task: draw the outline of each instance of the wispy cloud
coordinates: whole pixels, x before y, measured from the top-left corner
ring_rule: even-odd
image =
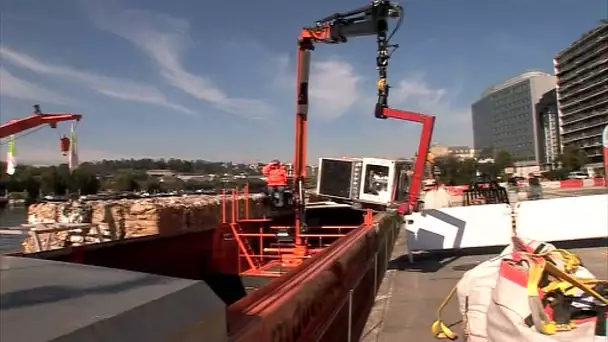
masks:
[[[329,60],[316,63],[312,66],[311,80],[314,84],[310,91],[311,95],[318,104],[313,106],[324,118],[333,119],[339,117],[348,111],[358,99],[358,88],[361,77],[355,74],[354,69],[352,65],[343,61],[337,60]]]
[[[362,90],[364,76],[356,72],[352,64],[340,59],[334,58],[327,61],[313,62],[310,80],[311,112],[316,116],[328,120],[335,119],[357,108],[364,108],[368,115],[377,99],[375,93],[371,94]],[[453,100],[458,94],[458,89],[451,89],[434,86],[428,83],[422,72],[391,82],[389,105],[396,108],[438,116],[438,126],[458,124],[468,124],[470,120],[470,111],[468,107],[460,107],[454,104]],[[294,67],[287,56],[283,55],[276,58],[278,70],[274,80],[275,87],[295,87]]]
[[[76,103],[76,101],[68,97],[47,89],[28,81],[18,78],[5,69],[0,67],[0,95],[2,95],[14,98],[28,100],[36,101],[36,103],[50,103],[64,105],[70,105]]]
[[[45,63],[29,55],[4,47],[0,47],[0,56],[3,61],[32,71],[41,74],[51,75],[64,78],[79,83],[92,90],[107,96],[124,100],[150,104],[164,107],[179,111],[188,114],[193,114],[193,111],[181,105],[170,102],[162,92],[152,85],[147,84],[125,79],[109,77],[88,72],[78,70],[65,66],[54,65]]]
[[[435,116],[436,120],[434,132],[434,142],[451,145],[472,144],[472,134],[471,115],[469,107],[456,104],[454,101],[459,95],[459,87],[452,88],[436,87],[429,83],[421,73],[417,75],[403,78],[394,83],[390,93],[389,104],[393,108],[416,112]]]
[[[214,84],[212,80],[207,77],[194,74],[186,70],[182,63],[182,56],[193,43],[189,35],[189,25],[188,21],[163,14],[140,10],[107,11],[104,7],[96,7],[92,14],[92,18],[95,24],[102,30],[113,33],[131,42],[156,62],[161,76],[171,85],[200,100],[207,102],[224,111],[249,118],[262,119],[275,112],[275,108],[263,100],[234,97]]]
[[[314,112],[316,117],[326,120],[333,120],[347,113],[357,101],[361,99],[359,90],[359,86],[362,76],[355,73],[354,68],[350,63],[336,58],[333,58],[328,60],[313,62],[311,66],[310,81],[311,112]],[[288,56],[283,55],[276,58],[278,71],[274,79],[275,86],[282,88],[288,87],[295,88],[295,66],[292,65]]]
[[[439,87],[434,87],[428,83],[422,74],[404,78],[395,83],[390,91],[389,105],[396,107],[427,114],[434,115],[438,118],[438,125],[466,124],[470,123],[470,109],[467,107],[461,107],[453,104],[453,100],[458,94],[458,90]]]

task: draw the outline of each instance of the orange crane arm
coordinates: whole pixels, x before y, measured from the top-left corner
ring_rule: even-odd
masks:
[[[376,36],[377,48],[376,66],[379,74],[378,89],[378,99],[374,114],[377,118],[387,118],[387,100],[389,88],[386,79],[386,71],[390,54],[389,49],[395,49],[398,45],[389,45],[390,40],[399,27],[403,17],[403,8],[396,3],[389,0],[374,0],[366,6],[346,12],[334,14],[328,17],[316,21],[313,26],[303,28],[298,36],[297,72],[296,87],[297,91],[294,166],[294,187],[295,223],[295,242],[297,246],[301,244],[299,233],[305,222],[305,206],[304,181],[306,177],[307,142],[309,99],[309,83],[311,55],[316,43],[337,44],[347,42],[349,38],[368,36]],[[392,33],[388,34],[388,19],[398,18],[399,20]]]
[[[44,114],[40,112],[40,106],[34,105],[35,111],[30,116],[20,119],[16,119],[0,125],[0,138],[5,138],[11,135],[19,133],[42,125],[49,124],[52,128],[56,128],[58,122],[71,121],[73,120],[78,121],[82,118],[82,114],[61,113]]]

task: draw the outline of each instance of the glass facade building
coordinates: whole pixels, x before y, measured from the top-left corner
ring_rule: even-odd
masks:
[[[550,74],[538,71],[530,71],[508,79],[487,89],[479,100],[472,105],[472,117],[474,141],[474,150],[479,151],[480,157],[491,157],[496,152],[502,150],[510,152],[515,160],[532,165],[545,165],[545,158],[543,153],[540,121],[536,111],[536,104],[545,93],[555,88],[556,78]]]

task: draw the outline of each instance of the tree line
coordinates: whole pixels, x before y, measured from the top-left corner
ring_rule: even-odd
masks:
[[[44,195],[59,195],[74,194],[85,195],[96,194],[102,191],[119,192],[145,191],[150,193],[189,190],[217,191],[222,188],[229,188],[249,184],[253,192],[262,191],[265,185],[262,180],[253,178],[239,179],[225,179],[221,175],[260,175],[262,164],[252,166],[245,164],[226,162],[213,162],[202,160],[162,159],[139,159],[107,160],[83,163],[75,171],[70,171],[67,164],[40,167],[25,165],[18,165],[15,174],[10,176],[3,173],[0,179],[0,195],[4,193],[25,193],[29,199],[33,201]],[[460,185],[470,183],[478,172],[493,178],[504,177],[504,169],[515,164],[512,155],[505,151],[499,151],[495,156],[493,163],[481,163],[474,159],[460,160],[451,156],[435,158],[434,165],[439,179],[446,185]],[[587,162],[585,154],[578,150],[566,148],[556,161],[561,167],[543,174],[544,177],[551,179],[565,179],[570,171],[579,171]],[[213,174],[221,176],[211,179],[192,178],[186,181],[172,176],[159,178],[148,176],[147,170],[167,170],[183,174]],[[316,175],[309,171],[308,188],[314,188],[316,181]],[[6,168],[6,163],[0,161],[0,167],[3,172]]]
[[[54,166],[44,166],[18,165],[15,173],[11,176],[4,174],[0,177],[0,195],[5,193],[22,194],[30,201],[34,201],[45,195],[61,196],[70,195],[90,195],[102,192],[111,192],[115,193],[141,191],[152,193],[157,193],[186,190],[194,191],[199,190],[210,192],[216,191],[222,188],[229,188],[249,184],[253,191],[258,191],[265,185],[261,179],[227,179],[220,177],[225,174],[232,175],[236,174],[259,175],[258,168],[252,168],[245,164],[210,162],[198,160],[190,161],[175,159],[164,160],[142,159],[130,159],[128,160],[105,160],[97,162],[87,162],[80,165],[76,170],[70,171],[67,164],[62,164]],[[186,181],[174,176],[154,177],[147,174],[151,170],[166,170],[178,173],[207,175],[211,174],[220,176],[213,178],[193,178]],[[0,167],[4,172],[7,163],[1,162]]]
[[[251,168],[249,164],[226,162],[215,162],[203,160],[188,160],[172,158],[170,159],[160,159],[145,158],[141,159],[104,160],[84,163],[79,168],[85,168],[98,175],[104,175],[112,174],[121,170],[136,170],[140,171],[161,170],[167,170],[184,174],[192,173],[201,174],[222,174],[226,173],[233,174],[237,174],[243,172],[251,174],[259,174],[256,170]],[[257,169],[260,169],[263,164],[259,163]]]
[[[459,159],[453,156],[439,157],[435,159],[434,164],[436,170],[438,174],[437,177],[441,182],[447,185],[462,185],[471,183],[478,172],[492,179],[504,179],[508,176],[505,172],[505,168],[514,167],[515,161],[512,155],[506,151],[498,151],[494,158],[494,162],[486,163],[482,163],[475,159]],[[542,172],[542,177],[551,180],[561,180],[567,178],[568,174],[573,171],[578,171],[588,163],[588,159],[582,151],[566,147],[561,155],[559,155],[554,162],[558,167],[548,171]]]

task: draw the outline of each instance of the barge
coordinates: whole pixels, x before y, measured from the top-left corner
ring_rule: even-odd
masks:
[[[2,313],[0,319],[3,328],[0,332],[3,341],[46,341],[167,340],[244,341],[299,341],[319,340],[336,341],[357,340],[363,329],[368,311],[374,302],[376,290],[382,279],[400,226],[397,214],[382,213],[373,217],[348,207],[325,204],[307,211],[309,223],[323,224],[323,228],[310,225],[310,235],[321,229],[329,230],[327,246],[294,268],[281,269],[280,263],[268,268],[264,274],[253,274],[249,268],[228,223],[209,231],[196,231],[167,236],[152,236],[28,254],[14,254],[2,257],[1,276]],[[258,231],[260,222],[252,219],[240,222],[242,232]],[[265,224],[262,231],[270,233],[272,228]],[[37,329],[25,329],[29,324],[35,324]],[[123,338],[118,332],[127,329]],[[293,218],[283,217],[277,220],[289,220]],[[259,253],[253,245],[253,253]]]
[[[546,207],[537,208],[534,216],[526,203],[510,206],[504,203],[455,208],[422,210],[418,199],[435,118],[429,115],[395,110],[387,106],[388,89],[386,71],[391,47],[387,20],[403,17],[403,9],[394,3],[378,0],[363,8],[329,16],[302,30],[298,40],[296,135],[293,185],[289,192],[294,204],[265,217],[238,217],[233,203],[231,219],[210,230],[129,239],[28,254],[1,256],[0,340],[5,341],[207,341],[279,342],[288,341],[357,341],[366,336],[364,330],[379,288],[389,267],[397,236],[404,238],[406,259],[413,265],[420,261],[420,254],[508,245],[514,232],[540,241],[571,240],[593,237],[606,239],[608,195],[597,196],[585,202],[555,202],[564,199],[529,202]],[[423,124],[420,142],[405,197],[385,206],[370,205],[351,197],[346,203],[307,203],[303,185],[306,178],[306,135],[307,131],[310,55],[315,43],[338,44],[359,36],[375,36],[377,41],[378,101],[373,114],[379,119],[397,119]],[[420,296],[432,289],[437,279],[431,276],[436,270],[426,270],[429,276],[415,278],[415,285],[405,281],[402,295]],[[424,300],[412,306],[403,306],[395,317],[422,313],[435,307]],[[560,211],[577,213],[559,221],[554,219]],[[539,227],[553,219],[551,232]],[[401,191],[393,191],[391,200],[401,195]]]
[[[600,277],[604,277],[608,245],[606,236],[608,195],[589,196],[521,202],[515,205],[495,204],[425,210],[403,216],[394,210],[373,214],[335,203],[310,203],[307,212],[308,235],[328,234],[326,246],[294,267],[284,267],[279,263],[256,274],[250,267],[233,229],[235,223],[239,223],[239,235],[259,233],[250,244],[250,257],[261,253],[253,242],[276,230],[273,226],[292,220],[293,216],[276,217],[272,224],[265,219],[240,219],[223,224],[212,230],[185,232],[169,236],[150,236],[28,254],[14,254],[0,258],[0,325],[0,339],[4,341],[104,341],[108,340],[199,341],[367,341],[371,330],[396,338],[405,334],[429,334],[419,341],[431,340],[429,325],[437,305],[464,272],[508,244],[512,233],[544,241],[557,241],[558,246],[577,249],[585,264]],[[580,214],[558,218],[555,213],[566,209]],[[374,305],[388,301],[379,318]],[[368,316],[373,311],[372,318],[383,323],[369,327]],[[447,317],[456,319],[453,308],[448,310]],[[553,229],[539,229],[543,221]],[[279,248],[269,243],[262,248]],[[267,255],[276,261],[277,253]],[[381,285],[390,289],[378,292]],[[511,209],[515,216],[505,215]]]

